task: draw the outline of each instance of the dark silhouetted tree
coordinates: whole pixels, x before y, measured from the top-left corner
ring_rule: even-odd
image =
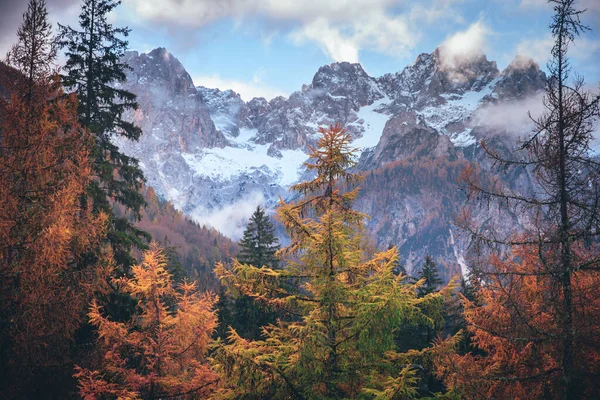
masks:
[[[75,92],[79,100],[78,114],[81,122],[95,137],[95,144],[92,155],[94,173],[97,177],[86,191],[93,200],[94,211],[101,211],[111,216],[108,238],[112,246],[116,262],[125,268],[135,261],[130,254],[131,247],[144,248],[142,238],[149,239],[148,235],[138,229],[125,217],[116,217],[111,210],[113,201],[123,205],[134,212],[135,217],[139,217],[140,209],[145,203],[142,195],[139,191],[144,179],[137,160],[122,153],[111,140],[112,135],[119,135],[132,140],[138,140],[142,130],[126,119],[124,114],[129,110],[135,110],[137,106],[135,95],[117,86],[126,80],[125,72],[129,67],[121,61],[128,43],[120,37],[126,37],[131,31],[127,28],[117,28],[108,22],[107,17],[121,2],[116,0],[84,0],[79,18],[80,30],[60,25],[59,45],[65,49],[67,58],[63,83],[67,90]]]

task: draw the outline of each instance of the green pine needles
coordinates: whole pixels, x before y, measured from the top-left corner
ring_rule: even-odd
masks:
[[[138,140],[141,134],[141,129],[125,119],[124,114],[129,110],[137,110],[136,95],[119,88],[116,84],[126,81],[125,71],[130,67],[121,61],[129,43],[120,37],[127,37],[130,31],[128,27],[118,28],[114,27],[107,20],[108,14],[121,3],[114,0],[84,0],[79,18],[79,30],[66,26],[60,25],[59,45],[64,48],[67,59],[64,69],[63,84],[67,90],[76,93],[79,101],[78,113],[81,123],[95,136],[95,145],[93,151],[93,170],[98,179],[94,180],[88,188],[88,195],[92,198],[95,211],[105,213],[111,217],[110,229],[107,236],[113,250],[116,262],[125,269],[135,261],[130,254],[131,247],[146,248],[141,239],[150,239],[148,234],[136,228],[127,218],[114,215],[111,202],[120,203],[133,212],[135,217],[140,218],[140,209],[146,204],[139,190],[145,180],[137,159],[125,156],[111,140],[112,135],[120,135],[133,140]]]
[[[303,196],[299,201],[287,204],[282,200],[278,211],[279,217],[291,239],[290,245],[277,252],[285,266],[280,269],[244,264],[235,259],[231,269],[220,263],[216,267],[216,273],[230,292],[241,293],[281,310],[283,316],[276,323],[263,327],[263,340],[246,340],[231,328],[227,342],[218,347],[213,356],[214,365],[223,376],[224,384],[219,395],[224,398],[336,399],[347,398],[401,398],[417,396],[420,364],[430,349],[400,353],[396,351],[396,335],[401,326],[422,324],[432,327],[442,322],[441,298],[450,294],[451,287],[418,298],[417,292],[422,283],[410,284],[403,282],[405,275],[395,276],[394,271],[398,257],[396,248],[374,254],[368,253],[363,225],[365,216],[351,207],[359,187],[344,192],[345,187],[355,186],[362,178],[348,171],[355,164],[350,136],[340,125],[318,130],[322,135],[305,166],[317,174],[313,180],[297,184],[291,188]],[[291,278],[300,282],[300,290],[288,291],[286,284]]]

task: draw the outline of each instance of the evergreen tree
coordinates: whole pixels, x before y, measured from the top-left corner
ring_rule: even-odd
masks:
[[[278,262],[275,254],[279,248],[278,240],[275,234],[275,229],[268,216],[265,215],[265,210],[259,206],[252,215],[243,235],[242,239],[239,243],[241,250],[238,256],[238,261],[242,263],[252,265],[258,267],[267,266],[273,268],[277,268]]]
[[[242,293],[285,311],[290,317],[263,328],[264,340],[249,341],[242,338],[232,329],[227,343],[219,347],[214,355],[215,366],[222,375],[224,386],[221,395],[226,398],[239,398],[251,393],[254,398],[284,398],[309,399],[355,398],[362,395],[383,397],[415,397],[419,360],[425,352],[396,353],[395,330],[404,323],[433,325],[441,320],[440,310],[442,293],[434,293],[421,298],[416,295],[417,286],[400,284],[403,277],[394,275],[397,253],[395,248],[372,255],[366,251],[362,220],[364,215],[352,209],[352,203],[358,192],[358,187],[346,193],[341,190],[357,183],[360,177],[347,171],[354,163],[349,134],[340,125],[318,130],[322,135],[316,148],[311,148],[311,159],[305,163],[307,170],[317,172],[313,180],[295,185],[291,189],[304,196],[298,202],[289,204],[282,201],[278,213],[291,239],[290,245],[279,252],[286,260],[286,269],[277,269],[245,265],[234,259],[233,270],[219,263],[214,270],[230,291]],[[300,290],[291,292],[284,286],[291,277],[301,282]]]
[[[134,227],[126,217],[116,217],[112,211],[112,201],[122,204],[134,212],[135,217],[139,218],[140,209],[145,203],[143,197],[139,191],[144,179],[137,160],[122,153],[111,141],[111,136],[115,134],[137,141],[141,133],[141,129],[125,119],[124,114],[129,110],[135,110],[137,106],[135,95],[114,85],[126,81],[125,71],[129,66],[121,62],[128,43],[120,37],[129,35],[130,30],[126,28],[115,28],[107,20],[108,14],[121,3],[116,0],[84,0],[79,18],[80,31],[60,24],[59,45],[66,50],[67,61],[64,68],[66,72],[63,83],[67,89],[77,94],[79,101],[78,113],[81,122],[95,136],[95,145],[93,153],[93,170],[98,179],[94,180],[88,189],[88,194],[93,200],[94,211],[102,211],[111,216],[111,221],[108,239],[112,246],[116,262],[125,268],[134,261],[130,254],[131,247],[144,248],[142,238],[150,239],[147,234]]]
[[[275,322],[277,313],[247,295],[231,296],[222,294],[219,305],[220,333],[224,337],[230,327],[234,328],[243,338],[255,340],[261,337],[262,326]],[[279,247],[278,240],[274,232],[274,227],[264,209],[258,206],[251,217],[242,239],[239,243],[241,250],[237,257],[239,262],[257,267],[266,266],[273,268],[278,267],[278,260],[275,255]]]
[[[424,265],[418,275],[418,280],[423,280],[423,284],[419,287],[418,292],[419,296],[422,297],[428,294],[435,292],[442,283],[442,281],[439,276],[436,263],[434,262],[429,254],[426,254]]]
[[[26,89],[21,92],[30,101],[35,83],[41,80],[46,80],[50,78],[57,51],[56,40],[52,33],[52,29],[48,17],[45,0],[30,0],[26,11],[23,16],[23,24],[18,28],[17,35],[17,41],[11,48],[6,57],[7,64],[15,68],[21,72],[26,79],[22,80],[26,85]]]

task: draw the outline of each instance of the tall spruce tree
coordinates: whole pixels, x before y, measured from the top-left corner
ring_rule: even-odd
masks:
[[[126,156],[111,141],[111,135],[120,135],[129,139],[138,140],[142,130],[124,118],[125,111],[137,109],[136,96],[114,84],[126,81],[125,71],[130,67],[121,61],[128,44],[122,37],[127,37],[130,31],[127,27],[117,28],[108,22],[107,15],[121,3],[116,0],[84,0],[79,18],[80,30],[60,25],[59,45],[66,50],[67,60],[64,69],[66,73],[63,79],[64,86],[69,90],[76,93],[79,101],[78,111],[81,123],[95,136],[95,145],[93,153],[93,171],[97,177],[86,191],[93,200],[94,211],[103,211],[112,217],[108,237],[114,252],[116,262],[126,269],[134,261],[130,254],[131,247],[145,248],[142,238],[150,239],[148,235],[138,229],[125,217],[116,217],[112,211],[112,201],[120,203],[132,211],[137,218],[145,202],[138,190],[145,181],[137,159]]]
[[[274,310],[266,308],[263,304],[246,295],[230,296],[224,294],[220,296],[219,305],[220,310],[219,317],[220,326],[219,335],[225,336],[230,326],[244,338],[255,340],[261,337],[262,326],[275,322],[277,314]],[[239,243],[241,250],[237,257],[239,262],[257,267],[266,266],[272,268],[277,268],[279,263],[275,254],[279,248],[278,240],[276,236],[274,227],[264,209],[258,206],[252,215],[249,222]]]
[[[229,290],[248,295],[287,312],[289,316],[263,328],[264,340],[250,341],[242,338],[232,329],[227,342],[214,353],[215,366],[222,375],[224,384],[221,395],[226,398],[239,398],[251,393],[256,398],[327,399],[354,398],[362,395],[385,398],[415,396],[419,359],[425,352],[396,353],[395,331],[404,323],[433,325],[441,319],[440,306],[442,295],[438,292],[418,299],[415,285],[400,284],[403,277],[393,274],[398,254],[395,248],[371,255],[365,249],[362,220],[364,215],[352,209],[352,203],[358,192],[358,187],[346,193],[342,189],[356,184],[361,178],[347,171],[355,163],[350,145],[351,137],[340,125],[318,130],[322,135],[305,166],[317,174],[313,180],[295,185],[291,188],[304,197],[295,203],[281,203],[278,213],[291,239],[291,244],[279,252],[286,258],[286,269],[249,266],[234,260],[233,270],[219,263],[214,270]],[[290,278],[298,279],[301,285],[298,291],[287,291],[286,284]]]
[[[423,280],[423,284],[419,287],[418,292],[419,296],[423,297],[428,294],[435,292],[442,283],[442,281],[439,277],[437,266],[429,254],[427,254],[425,258],[424,264],[421,270],[418,275],[418,279]]]
[[[278,267],[278,261],[275,255],[279,247],[278,240],[275,234],[275,229],[268,216],[266,216],[264,209],[258,206],[251,217],[249,222],[244,232],[242,240],[239,243],[241,250],[237,258],[239,262],[252,265],[258,267],[267,266],[273,268]]]

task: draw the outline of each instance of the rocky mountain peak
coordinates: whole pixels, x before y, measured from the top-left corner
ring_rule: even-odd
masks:
[[[494,92],[500,100],[513,99],[521,99],[538,93],[544,90],[546,82],[546,74],[541,70],[536,62],[529,58],[521,56],[517,56],[505,69],[502,73],[499,81],[495,88]]]
[[[171,95],[185,95],[192,94],[196,92],[192,79],[178,59],[171,54],[164,48],[157,48],[146,54],[144,53],[140,54],[136,51],[125,52],[124,61],[132,67],[133,71],[128,80],[129,84],[133,83],[131,77],[141,86],[147,85],[148,83],[163,87],[168,90]]]
[[[328,97],[335,99],[348,98],[354,103],[355,108],[370,104],[374,101],[383,97],[383,95],[377,85],[376,80],[368,75],[359,63],[340,62],[320,67],[314,76],[311,84],[308,90],[304,90],[312,97],[316,99]]]
[[[481,53],[469,56],[451,55],[446,52],[442,47],[438,47],[432,54],[435,67],[434,79],[431,81],[439,84],[439,89],[447,93],[463,93],[467,91],[477,91],[483,88],[500,74],[495,61],[489,61],[485,54]]]

